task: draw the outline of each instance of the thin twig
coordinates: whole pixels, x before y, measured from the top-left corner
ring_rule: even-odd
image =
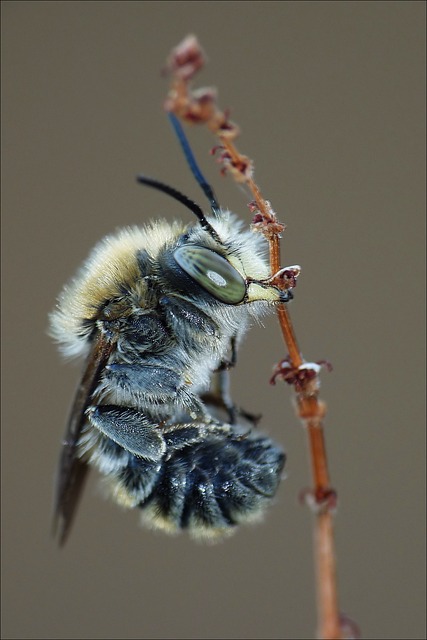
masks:
[[[336,494],[330,485],[324,437],[323,421],[326,411],[325,403],[319,399],[319,372],[322,365],[327,363],[306,363],[302,358],[288,310],[282,303],[278,308],[278,319],[289,355],[276,366],[271,382],[281,379],[293,385],[296,393],[297,411],[307,432],[313,480],[313,489],[302,494],[306,503],[311,506],[315,514],[314,541],[317,584],[318,624],[318,637],[326,639],[339,639],[344,636],[338,606],[333,527],[333,511],[336,506]],[[219,151],[223,174],[228,171],[237,182],[247,184],[254,200],[248,205],[254,216],[252,225],[255,230],[264,234],[269,243],[270,251],[271,280],[278,286],[287,289],[294,287],[299,267],[281,268],[280,247],[280,237],[286,226],[279,222],[269,202],[264,199],[253,178],[253,162],[237,150],[234,141],[240,132],[237,125],[229,120],[228,113],[218,110],[215,89],[208,88],[191,91],[190,83],[196,72],[203,67],[205,60],[203,52],[195,36],[189,36],[173,50],[168,60],[166,70],[172,77],[171,87],[164,107],[186,122],[205,124],[220,140],[213,153]]]

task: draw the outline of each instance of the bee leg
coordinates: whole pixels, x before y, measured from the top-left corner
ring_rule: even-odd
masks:
[[[139,406],[168,405],[174,409],[178,407],[189,414],[192,419],[200,419],[206,422],[213,421],[200,398],[192,392],[182,375],[169,367],[158,365],[142,365],[119,363],[113,363],[106,366],[104,384],[99,391],[113,387],[129,396],[133,396]]]
[[[234,335],[230,341],[231,359],[221,361],[217,369],[213,372],[210,389],[207,393],[202,394],[201,399],[207,405],[215,408],[224,410],[228,416],[228,422],[235,425],[237,413],[236,407],[232,401],[229,390],[230,386],[229,375],[229,369],[234,367],[237,359],[236,340]]]
[[[231,359],[222,361],[212,377],[211,390],[200,397],[206,404],[217,407],[226,411],[228,416],[229,424],[236,424],[238,417],[242,417],[255,426],[259,421],[262,416],[252,414],[237,406],[233,402],[230,395],[230,377],[229,370],[236,366],[237,358],[236,337],[233,336],[230,341]]]
[[[217,370],[218,371],[228,370],[235,367],[237,362],[237,353],[236,340],[236,336],[232,336],[230,342],[231,358],[228,360],[223,360],[220,364]]]
[[[256,415],[249,412],[238,406],[232,401],[229,390],[229,374],[228,370],[216,371],[212,378],[210,391],[202,394],[201,399],[207,406],[222,410],[226,412],[229,424],[236,424],[239,418],[242,418],[255,427],[261,419],[261,415]]]
[[[203,442],[210,436],[214,436],[223,438],[231,434],[232,429],[229,424],[218,422],[213,422],[210,420],[206,422],[196,422],[172,424],[161,430],[166,443],[166,459],[170,458],[174,453],[189,446],[193,446]]]
[[[86,412],[91,425],[128,452],[148,460],[159,461],[165,452],[166,446],[164,439],[159,430],[154,427],[158,425],[153,425],[142,412],[135,409],[110,405],[91,406]]]
[[[211,392],[219,405],[227,412],[229,424],[235,424],[237,419],[238,411],[231,398],[230,391],[230,375],[228,369],[219,369],[212,378]]]
[[[105,366],[105,380],[110,384],[105,387],[112,385],[127,394],[134,395],[140,400],[145,401],[148,405],[155,400],[163,402],[167,402],[175,399],[177,394],[185,385],[181,375],[171,368],[156,364],[152,365],[140,364],[112,363]]]
[[[197,399],[200,406],[200,410],[195,417],[194,422],[187,422],[177,425],[165,426],[149,418],[141,411],[132,408],[113,405],[105,405],[91,406],[86,413],[90,424],[108,438],[133,455],[152,461],[159,461],[165,453],[167,447],[179,448],[177,443],[180,438],[184,440],[186,445],[196,442],[203,438],[201,431],[205,434],[227,431],[227,427],[212,418],[206,411],[201,402]],[[167,434],[174,431],[179,427],[180,431],[178,440]]]

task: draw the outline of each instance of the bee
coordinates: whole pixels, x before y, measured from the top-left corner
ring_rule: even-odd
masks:
[[[128,508],[138,508],[146,525],[172,534],[184,529],[197,539],[216,540],[234,531],[237,524],[257,520],[276,493],[286,456],[270,438],[258,432],[251,417],[235,407],[228,394],[228,369],[235,364],[237,349],[251,322],[292,297],[291,290],[280,290],[269,282],[269,269],[265,256],[265,240],[244,227],[234,214],[220,208],[212,189],[200,172],[178,120],[170,117],[191,169],[210,202],[211,212],[207,214],[195,203],[174,188],[146,176],[138,176],[139,182],[164,192],[188,208],[198,218],[194,224],[157,220],[140,227],[126,227],[98,242],[72,282],[65,286],[50,317],[50,333],[66,356],[83,356],[87,361],[72,406],[60,457],[55,504],[55,529],[62,545],[68,536],[90,467],[96,468],[105,478],[109,493],[117,503]]]

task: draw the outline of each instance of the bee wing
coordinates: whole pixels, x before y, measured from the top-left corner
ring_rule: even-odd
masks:
[[[98,384],[102,373],[115,346],[116,339],[107,336],[104,332],[98,330],[93,339],[91,349],[87,359],[86,368],[84,372],[73,402],[62,447],[57,477],[53,528],[54,534],[58,536],[60,547],[64,544],[68,536],[75,513],[82,493],[89,468],[88,464],[77,456],[77,446],[82,429],[86,421],[85,413]]]

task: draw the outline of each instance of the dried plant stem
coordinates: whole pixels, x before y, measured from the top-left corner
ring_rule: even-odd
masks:
[[[283,337],[289,353],[288,357],[277,365],[272,381],[280,378],[295,386],[297,411],[307,431],[314,489],[304,492],[305,501],[311,505],[315,514],[314,542],[317,584],[318,624],[318,636],[325,639],[338,640],[343,637],[338,606],[332,510],[336,505],[336,495],[330,486],[322,420],[326,412],[326,406],[319,398],[319,364],[304,362],[296,338],[289,313],[284,304],[278,306],[278,317]],[[203,52],[194,36],[189,36],[172,52],[166,69],[172,74],[172,85],[164,108],[188,122],[205,124],[219,138],[220,160],[224,171],[229,172],[238,183],[246,183],[253,197],[250,207],[254,215],[253,228],[265,235],[269,243],[272,280],[284,289],[289,289],[295,286],[299,269],[294,267],[286,269],[281,268],[280,248],[280,236],[285,226],[279,222],[268,201],[264,199],[253,178],[253,169],[251,160],[239,153],[233,141],[239,133],[238,127],[228,119],[228,115],[219,110],[216,103],[216,92],[209,88],[191,92],[189,83],[193,76],[204,64]]]
[[[341,639],[342,633],[339,612],[334,544],[333,516],[330,508],[321,506],[323,500],[335,495],[331,493],[323,425],[321,419],[325,413],[326,405],[318,399],[319,382],[317,375],[311,380],[307,381],[297,393],[298,415],[303,419],[307,432],[314,489],[312,495],[315,503],[322,507],[317,510],[314,531],[314,542],[317,588],[318,637],[328,639]],[[283,337],[289,353],[289,360],[293,368],[297,369],[304,363],[299,349],[289,313],[284,304],[278,307],[278,317]],[[280,250],[279,237],[276,233],[270,240],[270,263],[273,274],[280,270]]]
[[[316,556],[315,558],[317,577],[317,593],[318,627],[319,625],[318,636],[321,638],[338,640],[342,638],[342,634],[340,618],[338,612],[338,604],[337,591],[335,585],[335,572],[333,524],[332,517],[330,511],[318,514],[314,531],[314,547]]]

